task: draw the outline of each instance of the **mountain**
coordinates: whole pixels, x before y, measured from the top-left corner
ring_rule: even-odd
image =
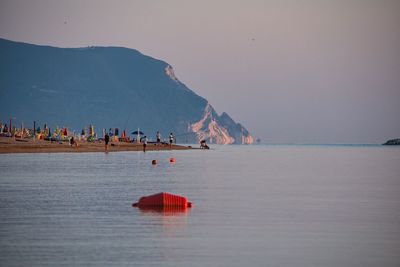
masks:
[[[159,130],[165,138],[171,131],[175,134],[178,142],[197,142],[201,139],[220,144],[244,143],[248,144],[253,143],[253,138],[243,126],[234,122],[225,112],[219,116],[207,100],[199,96],[187,87],[175,76],[173,68],[167,63],[142,54],[137,50],[120,47],[61,48],[28,44],[0,39],[0,120],[6,122],[11,116],[16,121],[32,124],[34,120],[42,125],[46,123],[52,127],[61,126],[78,131],[92,123],[99,134],[103,128],[136,129],[140,127],[151,139]]]

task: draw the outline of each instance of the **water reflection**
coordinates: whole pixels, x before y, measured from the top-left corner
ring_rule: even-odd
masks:
[[[189,209],[190,208],[184,207],[164,206],[166,207],[140,207],[139,210],[142,215],[159,216],[185,216],[189,213]]]
[[[187,223],[187,216],[189,213],[189,208],[169,207],[152,207],[150,208],[139,208],[139,214],[141,215],[144,225],[147,225],[147,229],[153,232],[157,232],[164,238],[175,238],[182,235],[185,231]],[[169,251],[170,247],[165,249]]]

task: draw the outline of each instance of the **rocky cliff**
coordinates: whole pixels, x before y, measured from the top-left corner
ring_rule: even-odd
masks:
[[[172,131],[176,134],[178,142],[197,142],[202,139],[219,144],[253,144],[253,138],[247,130],[224,113],[219,116],[207,100],[197,95],[177,78],[172,67],[167,63],[142,54],[137,50],[119,47],[60,48],[21,43],[0,39],[0,118],[4,123],[11,117],[17,122],[23,122],[27,125],[33,124],[34,119],[39,124],[46,123],[52,127],[65,126],[77,131],[93,123],[98,133],[104,128],[135,129],[139,127],[153,140],[156,131],[160,131],[165,138]]]
[[[196,133],[197,139],[200,140],[207,140],[211,143],[224,144],[251,144],[254,142],[253,138],[245,128],[241,124],[234,122],[232,118],[228,114],[224,112],[221,116],[218,116],[213,108],[209,103],[204,110],[203,116],[201,117],[199,121],[195,122],[188,127],[188,132],[192,132]]]

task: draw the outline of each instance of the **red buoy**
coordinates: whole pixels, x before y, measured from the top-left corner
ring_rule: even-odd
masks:
[[[170,163],[176,163],[176,159],[172,157],[171,159],[170,157]]]
[[[144,208],[149,207],[178,207],[183,208],[192,207],[192,203],[188,201],[186,197],[181,196],[163,192],[149,196],[145,196],[140,198],[138,203],[135,203],[131,205],[134,207]]]

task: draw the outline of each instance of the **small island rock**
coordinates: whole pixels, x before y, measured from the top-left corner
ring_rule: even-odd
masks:
[[[393,139],[389,140],[385,143],[382,145],[400,145],[400,138],[398,139]]]

